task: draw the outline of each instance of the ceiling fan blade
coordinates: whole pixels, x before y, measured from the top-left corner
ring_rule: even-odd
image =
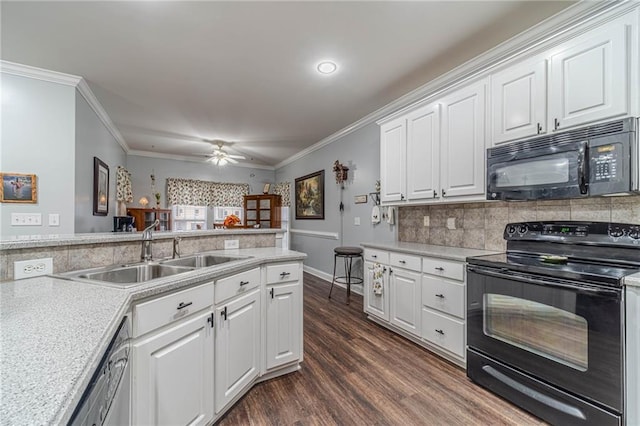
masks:
[[[246,159],[246,157],[242,155],[232,154],[227,154],[228,159],[229,158],[238,159],[242,159],[242,160]]]
[[[237,164],[239,162],[230,156],[228,156],[227,155],[226,160],[229,162],[233,164]]]

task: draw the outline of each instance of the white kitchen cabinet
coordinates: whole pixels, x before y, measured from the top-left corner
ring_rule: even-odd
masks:
[[[410,267],[412,262],[405,259],[417,259],[419,269],[420,257],[391,252],[390,257],[389,282],[390,294],[390,322],[401,329],[416,336],[420,336],[421,322],[420,316],[421,314],[421,278],[420,273],[397,266],[400,265]]]
[[[384,264],[380,264],[383,268],[382,285],[382,291],[379,295],[375,293],[373,287],[373,272],[375,263],[373,262],[365,261],[364,265],[365,269],[364,290],[364,310],[367,314],[375,316],[385,321],[389,321],[389,290],[388,265]]]
[[[440,100],[442,107],[442,122],[440,152],[442,197],[445,201],[455,197],[464,197],[465,200],[485,198],[485,154],[486,108],[485,103],[488,79],[484,79],[459,89]]]
[[[491,75],[491,90],[492,142],[494,146],[506,142],[547,133],[547,59],[536,58],[524,62],[518,63]]]
[[[215,313],[216,322],[215,329],[215,410],[217,414],[259,376],[260,370],[260,290],[256,288],[223,304],[216,306]]]
[[[431,345],[453,360],[463,363],[466,358],[466,331],[465,327],[466,305],[465,263],[437,258],[425,257],[423,261],[422,290],[422,338]]]
[[[380,194],[381,202],[392,202],[405,200],[406,196],[406,133],[407,125],[405,116],[381,126],[380,154],[381,158],[380,180],[381,184],[381,192]]]
[[[437,198],[440,188],[440,104],[431,104],[420,108],[407,116],[406,183],[408,201]]]
[[[630,54],[627,35],[628,29],[633,23],[631,16],[625,16],[568,41],[554,49],[550,59],[551,67],[549,101],[549,123],[553,130],[557,131],[591,122],[627,115],[630,107]]]
[[[134,375],[133,383],[134,393],[133,415],[132,424],[147,425],[205,425],[212,422],[214,415],[213,352],[214,330],[212,326],[212,311],[208,310],[185,321],[178,322],[175,326],[163,329],[133,343]]]
[[[265,338],[265,367],[266,371],[298,361],[302,359],[303,336],[302,325],[303,321],[302,314],[302,264],[298,262],[273,264],[266,267],[265,311],[266,319],[264,334]]]

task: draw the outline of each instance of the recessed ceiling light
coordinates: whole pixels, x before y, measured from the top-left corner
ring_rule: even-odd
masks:
[[[334,62],[330,61],[321,61],[317,66],[317,70],[322,74],[330,74],[336,71],[337,70],[337,66]]]

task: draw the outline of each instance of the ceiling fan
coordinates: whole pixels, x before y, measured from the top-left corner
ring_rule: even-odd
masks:
[[[222,166],[228,163],[235,164],[239,162],[236,160],[243,160],[246,158],[242,155],[238,155],[232,154],[227,153],[223,148],[225,142],[221,140],[207,141],[208,142],[217,145],[217,148],[214,148],[213,152],[209,155],[207,161],[211,162],[216,165]]]

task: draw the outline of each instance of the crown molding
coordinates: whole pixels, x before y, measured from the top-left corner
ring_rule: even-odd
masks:
[[[95,113],[108,130],[123,149],[127,153],[130,149],[123,137],[98,100],[83,77],[44,69],[27,65],[2,60],[0,63],[0,71],[4,73],[34,79],[75,87],[84,98]]]
[[[76,87],[76,88],[96,114],[101,121],[114,138],[127,154],[131,150],[118,129],[100,103],[92,91],[84,78],[81,78]]]
[[[155,158],[171,160],[177,160],[204,164],[207,161],[200,157],[186,156],[152,152],[137,150],[130,150],[126,155],[133,156],[137,156],[151,158]],[[267,165],[249,163],[228,164],[220,167],[236,167],[258,169],[274,171],[276,167]]]
[[[24,77],[50,82],[60,84],[76,87],[82,78],[83,77],[58,72],[35,67],[12,62],[3,60],[0,60],[0,71],[4,73]]]
[[[536,49],[553,38],[565,34],[577,25],[594,19],[614,9],[618,15],[637,7],[638,1],[627,0],[620,2],[583,0],[565,9],[493,48],[488,50],[455,68],[406,94],[309,147],[297,153],[285,160],[275,165],[276,170],[296,161],[340,139],[345,136],[370,124],[376,122],[380,123],[398,116],[448,89],[466,82],[478,76],[483,72],[504,63],[517,55]],[[599,21],[591,24],[597,25]]]

